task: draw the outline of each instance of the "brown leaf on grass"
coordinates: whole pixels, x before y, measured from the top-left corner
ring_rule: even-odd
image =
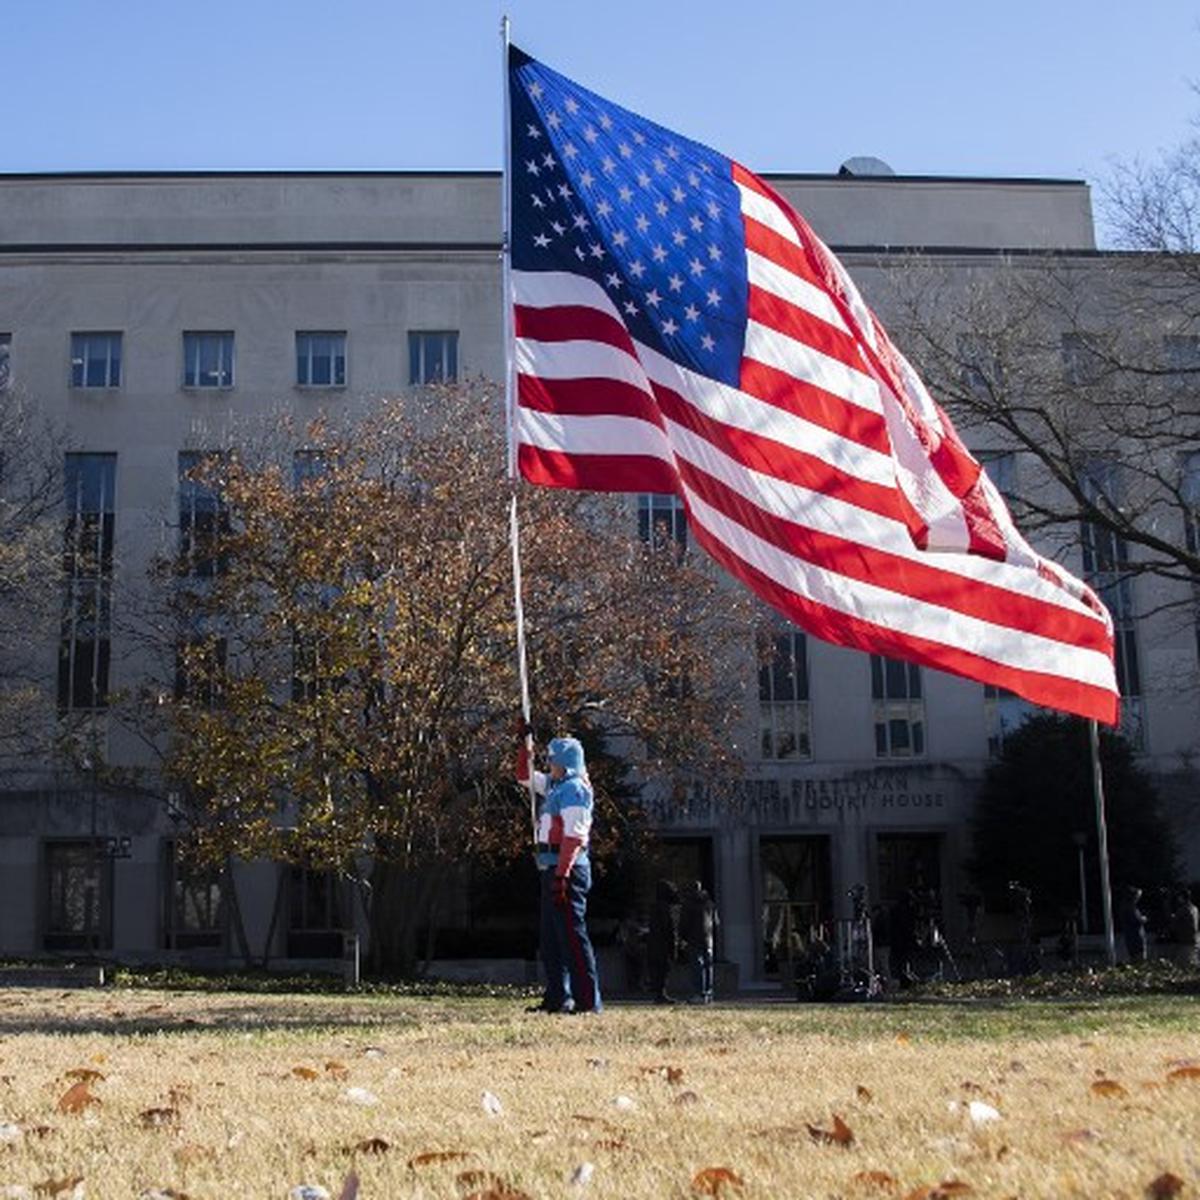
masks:
[[[186,1143],[174,1150],[174,1158],[180,1166],[185,1167],[201,1161],[210,1160],[213,1156],[213,1149],[197,1143]]]
[[[669,1085],[679,1085],[682,1081],[684,1073],[682,1068],[664,1064],[638,1067],[642,1075],[662,1077]]]
[[[856,1095],[858,1099],[864,1102],[869,1102],[873,1100],[873,1093],[866,1087],[860,1084],[856,1086]]]
[[[55,1128],[42,1124],[25,1127],[25,1133],[27,1137],[33,1137],[44,1138],[55,1132]]]
[[[190,1088],[186,1085],[179,1084],[173,1085],[168,1089],[167,1096],[169,1103],[173,1106],[178,1106],[191,1100],[191,1095]]]
[[[974,1190],[971,1185],[963,1181],[950,1179],[937,1184],[918,1187],[906,1195],[904,1200],[949,1200],[953,1197],[971,1194]]]
[[[89,1060],[91,1062],[98,1065],[102,1065],[107,1062],[108,1058],[107,1054],[103,1052],[99,1052],[92,1055]]]
[[[1096,1131],[1089,1128],[1081,1128],[1063,1134],[1063,1141],[1069,1144],[1080,1145],[1095,1143],[1101,1140],[1101,1135]]]
[[[740,1191],[744,1185],[743,1179],[728,1167],[719,1166],[705,1168],[696,1173],[691,1184],[692,1191],[699,1194],[717,1197],[723,1194],[724,1190]]]
[[[1091,1093],[1104,1098],[1114,1099],[1127,1097],[1128,1092],[1119,1082],[1106,1078],[1094,1081],[1090,1086]]]
[[[368,1154],[382,1154],[391,1149],[391,1144],[386,1140],[377,1136],[360,1140],[351,1148],[353,1152]]]
[[[138,1200],[190,1200],[188,1194],[169,1187],[165,1188],[155,1188],[143,1190],[139,1195]]]
[[[593,1144],[595,1149],[610,1151],[621,1151],[627,1149],[628,1145],[626,1141],[619,1137],[614,1138],[607,1138],[597,1139]]]
[[[407,1164],[410,1169],[414,1169],[431,1165],[464,1160],[471,1156],[468,1152],[455,1150],[422,1152],[410,1158]]]
[[[693,1090],[685,1090],[676,1096],[674,1102],[678,1106],[682,1106],[693,1105],[699,1103],[700,1099],[699,1095]]]
[[[342,1062],[335,1060],[331,1060],[324,1063],[324,1068],[327,1074],[338,1079],[344,1079],[348,1077],[349,1073],[348,1067]]]
[[[488,1190],[504,1194],[508,1187],[507,1183],[492,1171],[479,1169],[474,1169],[461,1172],[455,1176],[455,1184],[462,1189],[475,1191]]]
[[[291,1074],[295,1077],[309,1081],[316,1080],[319,1076],[319,1072],[310,1067],[304,1066],[296,1066],[291,1069]]]
[[[81,1187],[85,1179],[81,1174],[60,1179],[50,1179],[34,1184],[34,1189],[37,1193],[54,1197],[66,1193],[83,1195]]]
[[[621,1132],[621,1127],[604,1118],[578,1113],[571,1114],[572,1119],[585,1124],[594,1124],[608,1131],[619,1133]]]
[[[903,1045],[907,1045],[911,1043],[911,1038],[909,1034],[902,1032],[897,1034],[895,1040],[897,1044]]]
[[[1167,1076],[1168,1081],[1173,1082],[1179,1082],[1200,1079],[1200,1066],[1192,1065],[1183,1065],[1170,1070]]]
[[[145,1109],[139,1115],[138,1119],[141,1126],[147,1129],[170,1127],[178,1123],[180,1115],[177,1109],[170,1107],[158,1107]]]
[[[56,1106],[59,1112],[76,1114],[81,1112],[90,1105],[98,1105],[102,1102],[90,1093],[87,1082],[81,1081],[73,1085],[59,1100]]]
[[[1147,1184],[1146,1193],[1148,1200],[1172,1200],[1183,1190],[1185,1180],[1171,1172],[1165,1172]]]
[[[833,1130],[826,1130],[810,1124],[806,1124],[807,1131],[814,1141],[826,1144],[833,1144],[846,1148],[854,1143],[854,1134],[850,1128],[839,1115],[833,1114]]]
[[[865,1170],[857,1172],[850,1181],[854,1184],[884,1189],[892,1189],[898,1186],[898,1181],[896,1177],[885,1171],[879,1170]]]
[[[64,1078],[75,1080],[79,1082],[88,1083],[95,1081],[104,1081],[106,1077],[102,1072],[89,1068],[75,1068],[64,1072]]]

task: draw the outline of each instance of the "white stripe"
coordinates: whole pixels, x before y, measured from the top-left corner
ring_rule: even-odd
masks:
[[[660,427],[651,422],[634,417],[607,415],[575,416],[543,412],[522,407],[518,411],[518,433],[520,441],[538,448],[570,455],[640,455],[658,458],[674,466],[674,456],[666,436]]]
[[[514,303],[527,307],[544,308],[565,304],[577,304],[595,308],[621,321],[620,315],[603,288],[588,277],[567,272],[528,272],[513,270],[512,277]]]
[[[651,394],[645,371],[634,356],[608,344],[585,340],[558,342],[544,342],[526,338],[517,338],[515,348],[518,373],[537,376],[547,379],[609,379],[622,381]]]
[[[878,384],[875,379],[808,345],[750,319],[746,327],[744,354],[748,358],[785,372],[800,380],[808,382],[859,407],[875,413],[882,413]]]
[[[736,185],[741,196],[741,210],[743,214],[770,228],[787,240],[798,246],[802,244],[794,226],[775,202],[737,181]]]
[[[746,250],[748,282],[796,306],[845,333],[849,331],[837,307],[827,292],[758,252]]]
[[[784,553],[709,505],[685,485],[690,515],[706,531],[747,564],[784,587],[817,604],[907,636],[919,637],[955,649],[975,654],[1007,666],[1072,679],[1116,691],[1112,666],[1106,655],[1024,631],[1008,629],[956,611],[913,600],[905,595],[843,576]]]

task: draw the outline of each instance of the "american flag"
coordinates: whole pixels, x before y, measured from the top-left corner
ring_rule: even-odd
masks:
[[[677,494],[697,540],[718,563],[796,625],[831,642],[926,665],[1006,688],[1038,704],[1114,723],[1118,712],[1111,620],[1094,593],[1056,564],[1036,554],[1016,529],[1001,497],[865,303],[843,266],[770,186],[731,159],[605,100],[512,47],[510,54],[510,252],[516,389],[512,431],[520,472],[534,484],[589,490]]]

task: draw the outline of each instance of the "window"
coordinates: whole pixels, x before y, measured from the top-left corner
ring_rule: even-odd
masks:
[[[1002,752],[1006,738],[1010,735],[1036,712],[1036,707],[1008,690],[991,684],[984,684],[984,711],[989,756],[998,757]]]
[[[179,701],[187,701],[207,710],[220,706],[223,692],[223,681],[227,660],[227,640],[220,636],[187,638],[176,649],[175,698]]]
[[[201,476],[224,457],[221,452],[182,451],[178,454],[180,557],[181,574],[202,578],[209,578],[225,572],[228,566],[228,556],[220,542],[231,532],[228,508],[216,487]]]
[[[346,382],[346,334],[342,332],[296,332],[297,385],[303,387],[344,387]]]
[[[833,914],[830,839],[825,836],[798,836],[794,837],[762,837],[759,841],[760,896],[763,973],[768,977],[788,976],[794,963],[807,957],[815,940],[828,936],[827,922]]]
[[[410,360],[409,383],[416,385],[455,381],[458,376],[458,331],[414,331],[409,333],[409,354]]]
[[[288,907],[287,956],[297,958],[341,957],[343,924],[341,888],[335,872],[315,870],[293,865],[288,870]]]
[[[871,674],[876,752],[877,757],[907,757],[922,756],[925,752],[924,709],[920,669],[918,665],[871,655]]]
[[[1003,384],[1001,361],[995,345],[987,335],[976,333],[963,333],[957,337],[957,349],[962,385],[965,391],[976,397],[985,398],[999,390]]]
[[[108,949],[111,945],[111,916],[112,862],[96,840],[50,841],[44,847],[45,917],[43,945],[46,950],[73,949]]]
[[[67,512],[64,536],[64,602],[60,642],[58,676],[58,705],[61,712],[107,708],[110,659],[111,603],[115,525],[114,493],[115,489],[116,455],[103,453],[67,453],[65,460],[65,500]]]
[[[1080,523],[1084,574],[1110,612],[1114,625],[1116,675],[1121,698],[1121,732],[1134,748],[1141,748],[1144,740],[1140,671],[1133,590],[1128,544],[1119,534],[1094,522],[1086,521]],[[1118,510],[1123,483],[1117,464],[1107,460],[1098,460],[1087,465],[1082,477],[1084,489],[1100,510]]]
[[[1172,373],[1169,381],[1171,386],[1181,391],[1200,388],[1200,336],[1188,335],[1177,335],[1164,338],[1164,346],[1167,369]]]
[[[0,390],[6,389],[9,385],[11,377],[11,333],[0,332]]]
[[[71,386],[75,388],[116,388],[121,384],[122,335],[118,333],[97,333],[73,333],[71,337]]]
[[[164,886],[163,945],[168,949],[220,948],[224,939],[223,872],[215,866],[199,864],[191,860],[179,842],[168,840],[163,843]]]
[[[777,634],[773,639],[771,660],[759,668],[760,752],[763,759],[781,760],[811,757],[809,699],[805,634],[795,629],[788,629]]]
[[[643,494],[638,496],[638,536],[644,542],[660,548],[673,542],[684,548],[687,544],[687,515],[681,498],[675,495]]]
[[[1110,370],[1108,340],[1097,334],[1082,332],[1063,334],[1061,338],[1061,350],[1066,382],[1071,386],[1085,388],[1098,385]]]
[[[184,332],[184,386],[191,388],[231,388],[234,384],[234,334],[230,332]]]

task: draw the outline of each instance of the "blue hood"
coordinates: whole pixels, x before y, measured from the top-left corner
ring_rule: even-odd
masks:
[[[550,763],[560,765],[564,770],[567,776],[572,777],[584,774],[586,770],[584,752],[580,741],[573,737],[552,738],[548,746],[548,755]]]

